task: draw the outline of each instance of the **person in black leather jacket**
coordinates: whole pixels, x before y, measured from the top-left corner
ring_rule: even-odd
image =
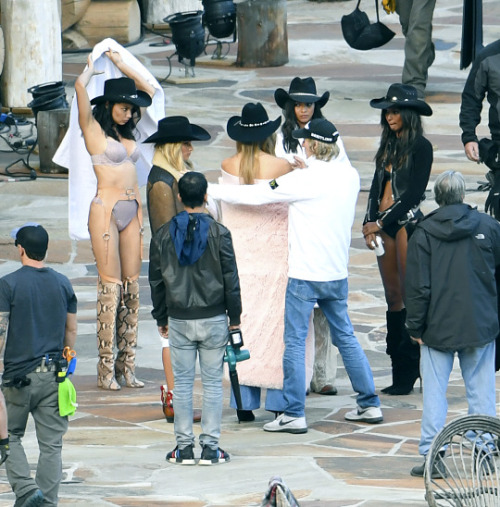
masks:
[[[148,176],[147,189],[147,207],[152,237],[162,225],[170,221],[173,217],[184,209],[183,205],[178,198],[178,181],[182,175],[193,168],[189,159],[193,150],[192,141],[202,141],[210,139],[210,134],[200,126],[193,124],[184,116],[173,116],[164,118],[158,122],[158,130],[146,139],[143,143],[154,143],[155,147],[153,158],[153,165]],[[171,363],[170,351],[168,339],[162,339],[162,360],[166,383],[160,386],[163,412],[168,422],[174,422],[173,396],[174,378]],[[199,422],[201,418],[200,410],[195,410],[194,417],[195,422]]]
[[[488,45],[477,55],[468,77],[463,92],[459,120],[462,131],[462,140],[467,158],[476,163],[483,162],[490,169],[486,176],[489,183],[489,193],[485,203],[485,211],[500,221],[500,39]],[[491,139],[484,138],[479,141],[475,130],[481,122],[481,112],[485,97],[489,104],[488,123]],[[496,354],[495,367],[496,371],[500,370],[500,333],[496,341]],[[500,270],[497,270],[496,276],[497,286],[497,291],[500,291]],[[500,300],[498,300],[498,312],[500,321]]]
[[[157,322],[160,335],[170,341],[171,355],[175,386],[173,398],[175,407],[174,428],[177,445],[166,457],[167,461],[179,464],[195,464],[193,451],[195,436],[192,429],[193,419],[193,388],[197,355],[199,359],[203,389],[202,430],[199,438],[202,449],[200,464],[207,465],[230,461],[229,455],[218,447],[222,414],[223,392],[222,386],[224,353],[229,339],[229,330],[240,329],[241,299],[238,272],[230,231],[205,212],[207,197],[207,181],[203,174],[193,171],[181,177],[178,184],[180,196],[185,209],[166,224],[160,227],[152,239],[150,252],[149,280],[153,306],[152,315]]]
[[[385,253],[377,258],[388,308],[386,313],[387,327],[387,354],[391,357],[393,381],[392,385],[382,390],[385,394],[402,395],[410,393],[419,374],[419,349],[412,343],[404,326],[406,315],[403,287],[405,273],[408,232],[422,214],[418,209],[421,201],[425,198],[425,191],[430,175],[433,158],[431,143],[423,136],[421,115],[430,116],[433,110],[422,100],[418,99],[417,92],[413,86],[396,83],[390,86],[386,96],[369,102],[372,107],[382,109],[381,120],[382,132],[380,146],[375,158],[376,168],[369,195],[367,210],[363,227],[363,233],[367,247],[373,250],[379,243],[383,243]]]
[[[487,46],[477,55],[466,82],[463,92],[459,120],[462,131],[462,140],[467,158],[472,161],[479,162],[480,156],[476,129],[481,121],[481,112],[484,99],[490,104],[488,122],[492,140],[500,145],[500,39]]]

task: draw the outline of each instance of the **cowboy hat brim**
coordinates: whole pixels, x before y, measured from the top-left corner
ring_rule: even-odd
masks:
[[[185,133],[187,134],[173,132],[171,133],[167,133],[159,131],[156,132],[147,138],[143,143],[151,143],[160,144],[175,143],[189,141],[205,141],[210,139],[211,135],[203,128],[193,124],[190,124],[191,128],[191,133]]]
[[[385,97],[377,99],[372,99],[370,102],[370,106],[377,109],[388,109],[392,107],[406,108],[410,108],[416,110],[420,114],[424,116],[431,116],[433,113],[431,107],[424,101],[419,99],[411,100],[390,100]]]
[[[115,103],[128,103],[140,107],[147,107],[152,104],[152,99],[147,93],[137,89],[137,93],[135,96],[127,95],[123,95],[113,94],[103,95],[96,97],[91,100],[91,104],[94,105],[102,103],[107,101]]]
[[[321,108],[328,102],[330,95],[328,91],[324,92],[322,96],[320,96],[308,93],[292,93],[290,94],[285,90],[279,87],[274,94],[275,101],[281,109],[285,109],[286,104],[289,100],[300,103],[317,103],[318,107]]]
[[[241,125],[241,116],[232,116],[227,123],[227,132],[230,138],[236,141],[244,143],[253,143],[262,141],[266,139],[278,129],[281,123],[281,117],[279,117],[273,121],[269,120],[264,124],[259,126],[252,126],[250,127]]]

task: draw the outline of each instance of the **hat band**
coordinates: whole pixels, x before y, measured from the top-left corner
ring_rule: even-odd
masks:
[[[290,92],[289,96],[290,95],[296,95],[308,97],[312,97],[317,98],[317,95],[313,94],[314,93],[302,92]]]
[[[136,94],[132,94],[130,95],[119,95],[119,97],[126,98],[134,98],[134,99],[138,98],[138,95]]]
[[[331,137],[325,137],[319,134],[312,132],[310,132],[310,136],[315,139],[317,139],[321,141],[329,142],[333,141],[334,137],[338,135],[338,131],[335,131],[332,135]]]
[[[249,123],[245,124],[241,122],[241,120],[236,123],[237,124],[238,124],[242,127],[258,127],[266,125],[270,123],[272,121],[268,120],[260,123]]]

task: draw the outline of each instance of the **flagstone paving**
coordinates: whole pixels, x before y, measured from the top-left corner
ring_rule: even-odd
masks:
[[[423,480],[409,476],[409,469],[421,460],[418,451],[422,398],[418,383],[410,396],[394,397],[381,395],[384,422],[375,426],[344,421],[346,411],[355,407],[355,398],[339,357],[337,396],[310,394],[305,402],[309,433],[300,435],[266,433],[261,428],[273,415],[260,408],[253,423],[238,424],[234,410],[228,408],[229,382],[225,382],[221,446],[231,454],[231,463],[214,467],[181,467],[165,462],[165,453],[175,447],[173,425],[164,421],[158,391],[163,379],[158,335],[152,318],[147,273],[149,230],[146,226],[145,256],[140,279],[141,301],[137,374],[146,384],[143,390],[102,391],[96,387],[95,298],[97,278],[89,241],[72,242],[67,235],[67,175],[41,175],[34,181],[0,179],[2,226],[0,230],[0,276],[19,267],[9,230],[31,219],[46,225],[51,238],[48,263],[71,278],[79,299],[78,367],[74,377],[80,407],[70,423],[63,450],[64,479],[60,491],[60,505],[205,507],[259,505],[271,476],[280,475],[304,507],[347,507],[426,506]],[[211,131],[212,141],[196,144],[192,161],[215,183],[221,160],[232,153],[234,144],[225,134],[225,122],[249,101],[262,101],[272,119],[281,114],[272,97],[276,87],[287,88],[293,76],[314,76],[319,91],[330,90],[331,98],[323,111],[341,132],[349,157],[360,174],[362,187],[356,210],[350,259],[350,314],[357,335],[372,365],[377,391],[390,383],[390,366],[385,351],[385,306],[375,256],[365,249],[361,228],[379,135],[379,113],[368,106],[371,98],[383,96],[390,83],[400,80],[404,42],[396,15],[380,16],[398,34],[387,46],[363,53],[350,49],[341,38],[340,17],[354,9],[356,2],[316,2],[288,0],[289,64],[278,68],[242,69],[229,65],[237,52],[233,44],[226,62],[215,62],[208,56],[197,59],[195,71],[198,83],[182,82],[184,71],[173,58],[172,74],[181,84],[164,83],[166,115],[182,114]],[[436,151],[425,211],[435,208],[430,191],[435,175],[452,168],[464,172],[468,188],[467,201],[483,207],[485,195],[476,191],[478,180],[484,179],[485,167],[468,162],[463,153],[458,122],[460,96],[468,71],[459,71],[462,1],[442,0],[436,5],[434,25],[436,60],[430,71],[427,99],[435,114],[425,120],[425,130]],[[168,74],[166,57],[174,52],[173,46],[151,46],[160,36],[146,32],[143,42],[129,47],[160,80]],[[459,368],[453,370],[449,391],[449,420],[466,413],[467,409]],[[483,0],[485,44],[498,38],[500,6],[497,0]],[[86,62],[86,53],[63,54],[63,67],[69,99],[74,95],[72,84]],[[30,463],[36,468],[37,450],[34,429],[30,422],[24,441]],[[0,470],[0,507],[14,502],[3,466]],[[201,407],[202,389],[197,376],[194,402]],[[2,153],[0,167],[16,159]],[[202,430],[195,424],[196,435]]]

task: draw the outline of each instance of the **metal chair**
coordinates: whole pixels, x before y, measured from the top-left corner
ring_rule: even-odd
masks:
[[[452,506],[457,507],[500,507],[500,476],[499,472],[500,458],[499,446],[500,438],[500,420],[494,417],[479,415],[471,415],[458,418],[449,423],[434,439],[428,454],[425,466],[424,476],[426,492],[426,499],[430,507]],[[436,472],[433,479],[432,472],[437,469],[443,471],[446,477],[436,478]]]

